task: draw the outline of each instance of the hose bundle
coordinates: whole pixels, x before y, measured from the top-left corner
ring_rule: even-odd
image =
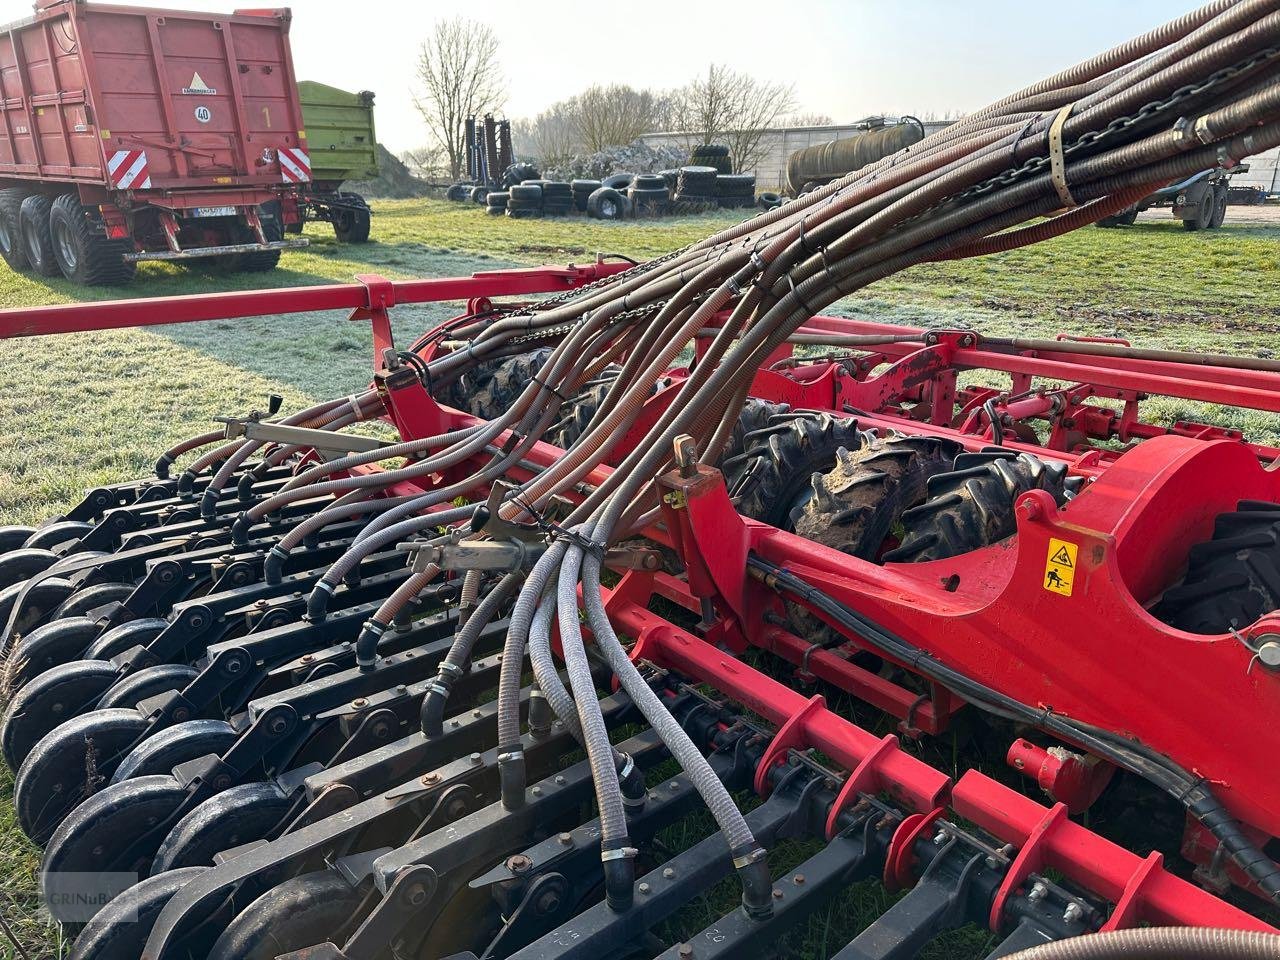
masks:
[[[560,417],[561,406],[608,367],[621,368],[594,416],[560,459],[508,491],[499,512],[503,521],[540,522],[553,500],[586,489],[567,519],[552,528],[552,544],[526,577],[503,577],[484,601],[478,572],[463,578],[465,633],[424,706],[424,724],[437,724],[454,672],[464,669],[470,640],[514,597],[501,672],[498,721],[504,803],[517,804],[524,795],[518,700],[522,667],[529,655],[546,699],[585,745],[596,781],[609,900],[628,903],[632,875],[618,759],[610,746],[587,664],[578,595],[599,652],[696,783],[725,834],[744,884],[744,907],[755,915],[768,912],[768,873],[759,847],[729,794],[629,661],[604,612],[599,573],[605,547],[643,528],[656,514],[655,478],[670,464],[674,439],[690,435],[703,462],[714,462],[730,436],[756,370],[815,313],[874,282],[917,264],[992,253],[1048,239],[1124,209],[1162,185],[1215,165],[1229,165],[1280,143],[1280,0],[1216,0],[1207,6],[1004,98],[937,133],[791,202],[686,247],[585,287],[518,309],[497,310],[448,329],[458,348],[414,368],[425,382],[444,389],[485,365],[546,345],[553,349],[542,368],[505,412],[487,423],[312,467],[248,511],[237,525],[238,537],[257,519],[298,498],[331,493],[340,499],[286,539],[276,560],[324,523],[365,512],[372,517],[358,540],[316,588],[308,613],[322,618],[331,590],[370,553],[403,539],[471,518],[472,509],[448,504],[502,480]],[[604,482],[582,488],[614,442],[633,427],[654,384],[699,336],[709,341],[676,398]],[[1269,892],[1280,896],[1280,878],[1200,784],[1188,793],[1195,811]],[[372,664],[379,636],[412,597],[441,573],[432,566],[410,578],[369,622],[359,641],[360,664]],[[420,496],[380,498],[387,485],[485,459],[483,468]],[[233,444],[200,458],[197,471],[219,465],[218,484],[250,450]],[[410,462],[385,474],[331,477],[338,472],[395,456]],[[549,654],[552,625],[557,623],[570,684],[562,684]],[[346,414],[325,405],[298,415],[302,422],[330,425]],[[889,336],[841,337],[841,346],[872,346],[896,339]]]

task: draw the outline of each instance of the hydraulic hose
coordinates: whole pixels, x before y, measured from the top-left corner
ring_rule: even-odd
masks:
[[[1008,955],[1007,960],[1193,960],[1276,960],[1280,955],[1280,934],[1199,927],[1140,927],[1089,934],[1045,943]]]

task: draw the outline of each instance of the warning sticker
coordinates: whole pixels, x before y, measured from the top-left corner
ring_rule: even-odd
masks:
[[[1068,597],[1072,596],[1078,552],[1078,544],[1050,537],[1046,560],[1043,587],[1047,591]]]
[[[209,87],[201,77],[198,72],[195,72],[190,85],[181,89],[184,95],[213,95],[217,93],[217,89]]]

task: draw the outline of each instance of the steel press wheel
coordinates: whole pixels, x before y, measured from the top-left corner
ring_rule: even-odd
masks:
[[[363,898],[345,880],[334,872],[324,871],[295,877],[266,892],[235,917],[220,936],[208,956],[208,960],[273,960],[280,955],[337,938],[340,932],[352,922]]]
[[[87,902],[103,906],[119,894],[113,873],[141,874],[146,871],[163,836],[163,824],[175,815],[187,792],[172,776],[148,776],[111,785],[84,801],[64,820],[50,839],[40,866],[40,889],[56,918],[76,931],[86,922],[82,909]],[[74,902],[79,909],[74,917],[58,916],[58,904]]]
[[[117,671],[113,665],[103,660],[85,659],[62,664],[44,672],[21,688],[10,701],[0,724],[0,747],[11,769],[18,770],[37,743],[64,722],[94,708],[101,696],[117,678]]]
[[[155,921],[164,907],[177,892],[201,875],[209,867],[191,867],[149,877],[132,886],[113,899],[86,924],[76,939],[69,960],[135,960],[142,955]]]
[[[151,867],[152,875],[187,867],[211,865],[216,854],[253,841],[266,839],[276,831],[294,806],[293,798],[273,782],[240,784],[202,802],[176,823],[160,846]]]
[[[237,736],[230,724],[223,720],[209,719],[199,719],[182,722],[159,731],[134,747],[116,768],[111,777],[111,784],[115,785],[131,779],[170,774],[174,768],[186,762],[212,754],[223,754],[235,741]]]
[[[11,653],[5,665],[3,686],[6,694],[10,697],[31,681],[53,667],[80,659],[85,649],[96,637],[100,629],[94,620],[81,616],[71,616],[52,620],[38,627],[22,638]]]
[[[124,756],[146,729],[148,721],[135,710],[95,710],[68,720],[49,733],[34,746],[17,772],[14,785],[14,807],[19,823],[29,838],[37,844],[45,843],[71,811],[106,784]]]

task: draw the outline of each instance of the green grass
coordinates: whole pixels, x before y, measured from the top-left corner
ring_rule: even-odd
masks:
[[[264,407],[268,393],[282,393],[287,407],[356,391],[367,382],[371,353],[365,327],[332,314],[287,316],[3,341],[0,347],[0,523],[32,523],[68,507],[89,487],[145,474],[165,445],[209,426],[210,417]],[[1051,336],[1059,332],[1125,336],[1138,345],[1280,357],[1280,246],[1276,229],[1233,225],[1212,234],[1186,234],[1175,221],[1158,221],[1123,230],[1088,229],[1033,248],[977,260],[916,267],[836,306],[835,312],[898,323],[971,328],[995,335]],[[578,219],[517,221],[489,216],[471,205],[415,200],[375,203],[374,242],[364,246],[339,246],[322,224],[308,228],[311,248],[286,254],[280,271],[244,277],[164,265],[143,265],[135,284],[123,290],[85,290],[66,283],[0,272],[0,307],[36,306],[85,299],[154,296],[346,281],[363,272],[398,278],[448,276],[520,263],[590,262],[598,251],[648,257],[684,245],[738,219],[724,214],[625,224]],[[0,899],[0,909],[31,944],[55,951],[50,928],[34,913],[33,876],[39,853],[20,835],[7,800],[0,802]],[[1226,421],[1273,440],[1280,435],[1275,418],[1157,400],[1153,412]],[[405,339],[457,311],[456,304],[395,308],[397,334]],[[0,796],[11,790],[7,774],[0,771]]]

